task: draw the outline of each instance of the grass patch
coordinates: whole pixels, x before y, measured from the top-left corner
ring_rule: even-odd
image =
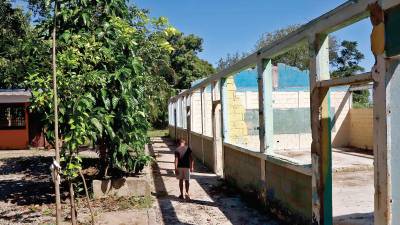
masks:
[[[149,130],[147,133],[147,134],[150,138],[153,137],[165,137],[169,135],[168,129],[164,129],[162,130]]]

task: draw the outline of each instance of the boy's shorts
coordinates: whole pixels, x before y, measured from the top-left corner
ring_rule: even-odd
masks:
[[[188,168],[182,168],[178,167],[177,169],[177,173],[176,175],[177,179],[182,180],[190,180],[190,169]]]

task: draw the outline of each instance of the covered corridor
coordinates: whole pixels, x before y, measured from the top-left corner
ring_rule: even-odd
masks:
[[[156,224],[163,224],[167,225],[180,224],[191,225],[210,224],[257,225],[261,224],[270,225],[277,225],[281,223],[270,217],[263,211],[250,207],[249,202],[245,203],[243,199],[235,192],[225,185],[217,176],[198,161],[195,161],[195,170],[191,177],[190,191],[191,197],[190,201],[178,199],[179,191],[178,182],[174,174],[174,154],[175,146],[174,141],[168,138],[153,138],[150,148],[151,153],[155,156],[156,162],[153,168],[154,188],[156,199],[155,209],[156,215]]]

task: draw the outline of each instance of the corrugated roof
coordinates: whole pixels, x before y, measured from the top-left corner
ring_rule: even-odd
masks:
[[[31,97],[32,95],[30,91],[27,91],[23,89],[0,89],[0,96],[22,96]]]

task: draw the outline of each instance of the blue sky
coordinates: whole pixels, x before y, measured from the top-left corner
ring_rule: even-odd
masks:
[[[262,33],[269,32],[293,24],[303,24],[340,5],[346,1],[342,0],[331,0],[327,1],[315,0],[288,1],[244,0],[139,0],[132,1],[130,2],[137,5],[141,8],[145,8],[150,10],[152,16],[156,17],[163,16],[167,17],[171,24],[186,34],[195,34],[203,38],[204,42],[203,46],[204,50],[200,53],[200,57],[215,65],[219,59],[229,53],[242,52],[253,50],[256,42]],[[334,33],[340,40],[346,39],[358,41],[360,50],[364,53],[366,59],[360,63],[369,71],[374,62],[372,54],[370,53],[369,36],[372,28],[368,19]]]

